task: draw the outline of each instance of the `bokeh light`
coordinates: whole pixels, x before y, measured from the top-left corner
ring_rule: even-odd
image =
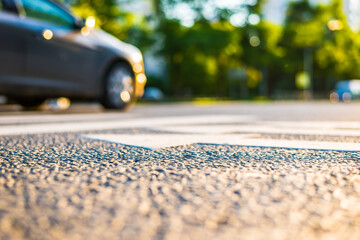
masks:
[[[120,96],[122,101],[126,103],[130,102],[131,98],[131,96],[129,92],[128,91],[125,91],[121,92]]]
[[[53,32],[51,30],[47,29],[45,31],[44,29],[42,36],[43,34],[44,39],[49,40],[53,38]]]
[[[89,28],[94,28],[96,23],[96,21],[94,17],[93,16],[89,16],[86,20],[85,25]]]
[[[259,46],[261,42],[259,37],[257,36],[251,36],[249,40],[250,45],[253,47],[257,47]]]
[[[343,23],[339,20],[330,20],[328,23],[328,27],[331,31],[335,31],[342,30],[343,28]]]

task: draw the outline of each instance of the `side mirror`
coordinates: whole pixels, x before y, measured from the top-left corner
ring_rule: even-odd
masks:
[[[79,30],[86,26],[85,24],[86,20],[82,18],[76,18],[74,22],[74,28]]]
[[[74,24],[74,28],[77,29],[81,29],[85,27],[89,28],[90,29],[94,28],[96,23],[96,19],[92,16],[89,16],[89,17],[85,19],[81,18],[76,18]]]

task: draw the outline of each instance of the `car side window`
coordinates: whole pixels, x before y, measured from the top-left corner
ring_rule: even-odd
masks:
[[[0,11],[4,11],[13,13],[18,14],[18,10],[16,4],[13,0],[0,0]]]
[[[22,0],[22,3],[26,19],[27,18],[32,18],[44,21],[62,26],[66,27],[71,28],[74,26],[74,20],[72,16],[70,14],[58,7],[54,4],[45,0]]]

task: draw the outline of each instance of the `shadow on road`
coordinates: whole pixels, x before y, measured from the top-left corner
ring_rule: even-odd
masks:
[[[60,113],[62,114],[85,113],[96,113],[111,112],[111,111],[104,109],[100,104],[94,103],[76,103],[71,105],[68,109],[58,109],[47,104],[44,105],[38,108],[23,108],[22,106],[15,104],[0,104],[0,115],[28,114],[30,115],[34,114],[38,115],[45,114],[56,114]]]

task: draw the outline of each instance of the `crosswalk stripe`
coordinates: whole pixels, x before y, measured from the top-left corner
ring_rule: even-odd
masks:
[[[264,147],[274,147],[279,148],[300,149],[325,150],[346,151],[353,151],[360,152],[360,143],[336,142],[314,141],[296,141],[272,139],[256,139],[257,135],[252,135],[246,134],[242,135],[236,134],[222,134],[218,135],[214,134],[209,135],[189,134],[138,134],[134,135],[126,134],[90,134],[81,136],[84,138],[122,144],[130,146],[134,146],[153,150],[156,149],[170,147],[193,144],[197,143],[208,144],[234,145],[241,146]]]

